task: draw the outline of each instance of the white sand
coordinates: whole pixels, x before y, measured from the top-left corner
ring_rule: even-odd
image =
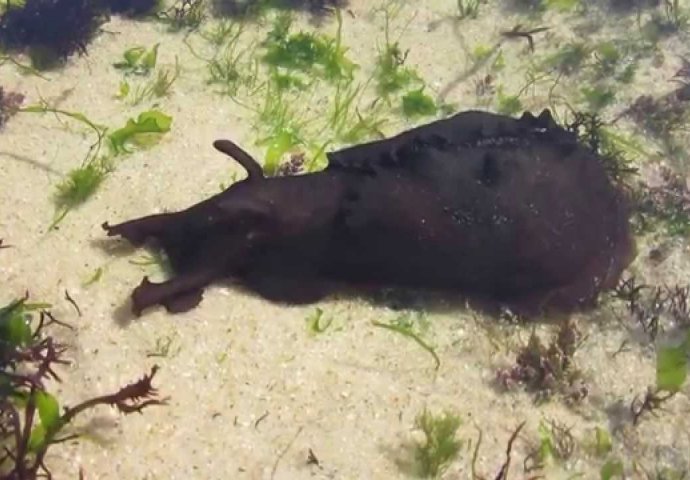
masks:
[[[159,109],[174,117],[172,130],[159,145],[124,158],[96,195],[62,222],[58,231],[45,233],[54,213],[50,195],[62,175],[79,164],[93,139],[80,125],[48,115],[21,114],[13,118],[0,135],[0,237],[15,247],[1,252],[2,303],[29,291],[34,299],[53,303],[55,315],[77,327],[75,332],[56,331],[71,347],[72,366],[63,371],[63,384],[53,386],[64,404],[111,391],[142,376],[155,362],[162,367],[154,382],[170,404],[125,417],[108,408],[99,408],[79,419],[75,427],[92,432],[89,437],[52,448],[49,460],[57,479],[76,478],[81,466],[87,479],[384,479],[405,477],[398,465],[415,437],[414,418],[425,406],[434,412],[451,408],[464,419],[458,436],[475,444],[480,426],[484,436],[476,467],[488,478],[494,478],[503,461],[506,442],[519,422],[527,422],[514,450],[511,478],[524,478],[521,461],[538,440],[537,429],[541,418],[555,418],[571,427],[578,443],[593,438],[593,427],[619,428],[613,443],[628,467],[636,459],[652,470],[657,460],[689,469],[690,441],[687,389],[667,405],[669,410],[632,428],[625,412],[633,397],[655,381],[653,350],[632,343],[629,351],[611,357],[628,335],[606,309],[579,320],[581,328],[589,336],[575,357],[589,387],[589,397],[574,410],[558,400],[536,407],[531,394],[498,392],[492,385],[496,370],[513,362],[514,353],[489,341],[491,337],[502,339],[501,346],[527,340],[531,327],[495,327],[496,322],[442,301],[429,313],[426,339],[436,347],[442,366],[435,372],[432,358],[411,340],[371,325],[371,320],[390,321],[400,313],[360,301],[334,298],[318,305],[334,322],[326,333],[311,337],[304,321],[316,307],[280,307],[224,285],[207,288],[203,304],[187,314],[172,316],[157,309],[134,321],[126,314],[128,294],[151,269],[130,264],[144,252],[109,253],[100,224],[105,220],[116,222],[156,212],[183,208],[212,194],[239,168],[210,147],[215,138],[230,137],[258,156],[251,113],[207,87],[204,64],[189,53],[181,34],[166,33],[164,26],[113,19],[89,48],[89,57],[73,57],[66,68],[48,74],[50,81],[21,75],[10,66],[0,67],[0,86],[26,93],[28,103],[65,96],[58,107],[83,112],[96,122],[117,127],[150,106],[129,107],[114,97],[123,75],[111,66],[128,46],[160,44],[159,64],[172,64],[177,55],[183,68],[170,96],[160,101]],[[429,32],[429,23],[455,11],[454,1],[404,2],[393,31],[412,19],[400,45],[411,50],[407,61],[438,91],[471,66],[463,46],[492,45],[500,32],[525,20],[486,5],[478,19],[443,23]],[[350,7],[354,17],[344,13],[343,39],[367,75],[373,63],[374,43],[383,41],[383,19],[370,13],[374,0],[357,0]],[[629,101],[641,93],[664,93],[674,87],[667,80],[680,63],[676,54],[668,53],[656,70],[643,61],[633,86],[619,93],[619,101]],[[654,281],[686,282],[689,264],[686,244],[675,242],[670,258],[654,270],[643,261],[648,247],[642,246],[635,268]],[[503,43],[506,66],[498,80],[511,95],[521,88],[529,55],[524,41]],[[548,14],[540,23],[554,27],[536,38],[538,55],[578,36],[568,16]],[[601,461],[589,457],[580,445],[569,464],[548,469],[548,478],[566,478],[580,471],[584,478],[597,478]],[[480,106],[473,83],[487,72],[482,69],[450,91],[447,99],[461,109]],[[470,479],[471,450],[465,449],[447,471],[444,478]],[[543,108],[550,84],[542,83],[522,99],[527,108]],[[634,26],[633,17],[587,37],[619,36]],[[173,336],[172,354],[166,358],[146,357],[165,336]],[[666,52],[689,53],[680,38],[661,43]],[[66,289],[84,312],[79,318],[63,296]],[[84,283],[100,266],[105,269],[101,280],[86,288]],[[309,447],[320,461],[320,466],[306,465]],[[331,34],[336,26],[331,18],[323,28]],[[401,125],[390,124],[385,131],[393,134]],[[209,50],[196,35],[191,42]],[[553,328],[540,324],[537,331],[550,332]]]

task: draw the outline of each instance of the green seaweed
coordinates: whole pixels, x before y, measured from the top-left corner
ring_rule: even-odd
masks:
[[[593,453],[597,456],[602,457],[608,455],[612,451],[613,447],[611,437],[608,431],[597,426],[595,429],[595,437],[594,442],[592,446]]]
[[[402,111],[406,117],[411,118],[425,116],[432,116],[437,114],[439,110],[439,107],[434,99],[423,91],[425,87],[421,87],[421,88],[413,90],[405,94],[402,98]]]
[[[477,64],[480,64],[487,61],[488,59],[492,57],[497,50],[494,45],[477,44],[473,49],[470,54],[472,61]]]
[[[98,282],[102,277],[104,273],[104,267],[98,267],[91,275],[90,277],[85,280],[82,284],[83,287],[88,287]]]
[[[29,113],[51,113],[61,116],[65,116],[85,125],[95,133],[97,138],[90,148],[80,166],[69,171],[67,175],[58,185],[53,198],[56,208],[55,218],[48,228],[53,230],[65,217],[71,210],[82,204],[94,194],[112,168],[108,158],[100,156],[103,139],[108,128],[97,124],[81,113],[68,111],[51,107],[42,99],[38,104],[30,105],[18,111]]]
[[[661,347],[657,350],[656,365],[656,378],[654,387],[649,387],[641,400],[637,395],[633,400],[630,407],[633,418],[633,424],[637,424],[644,413],[648,412],[654,414],[661,408],[663,404],[673,398],[682,389],[686,382],[688,373],[688,360],[690,356],[690,329],[684,333],[685,337],[679,345]]]
[[[238,52],[230,49],[221,56],[211,59],[208,63],[209,78],[207,82],[209,84],[222,86],[220,93],[233,97],[239,94],[241,88],[247,88],[251,91],[257,86],[259,62],[256,58],[245,59],[245,52]]]
[[[299,102],[295,99],[288,96],[288,92],[283,88],[278,77],[272,74],[264,84],[264,99],[261,107],[257,112],[257,120],[254,125],[257,130],[265,132],[255,143],[266,148],[263,165],[264,171],[269,175],[275,175],[283,158],[287,153],[307,144],[303,132],[307,120],[298,118],[298,113],[295,107]]]
[[[684,177],[667,171],[662,171],[664,184],[654,188],[644,187],[633,191],[634,210],[633,223],[636,233],[641,234],[649,233],[661,226],[668,236],[684,238],[690,235],[690,205],[687,199],[688,192]]]
[[[230,53],[220,59],[216,58],[209,61],[208,65],[209,79],[206,83],[221,85],[223,88],[222,92],[231,96],[236,95],[239,89],[241,78],[241,70],[239,66],[241,55],[235,55]]]
[[[244,31],[244,23],[236,22],[226,19],[221,19],[220,21],[212,25],[210,29],[199,32],[200,36],[213,45],[220,47],[226,44],[230,45],[234,45],[240,37]]]
[[[242,88],[248,88],[251,95],[258,90],[257,86],[259,74],[259,60],[254,54],[255,47],[253,44],[242,50],[239,49],[241,37],[245,34],[244,24],[224,20],[210,30],[201,33],[202,38],[215,47],[216,51],[211,59],[205,59],[198,54],[187,44],[193,55],[206,62],[208,74],[207,84],[221,86],[220,93],[235,98]]]
[[[657,351],[656,368],[656,389],[669,392],[676,392],[680,390],[686,381],[688,372],[688,358],[690,355],[690,332],[688,332],[687,337],[684,342],[677,346],[670,346],[662,348]]]
[[[581,6],[581,0],[543,0],[543,4],[545,8],[549,9],[553,9],[562,12],[569,12]]]
[[[51,113],[73,119],[87,126],[96,133],[97,139],[91,146],[80,166],[69,171],[65,178],[58,184],[53,198],[56,208],[55,218],[51,224],[49,230],[55,229],[70,211],[86,202],[98,189],[113,168],[112,159],[110,155],[100,155],[103,141],[109,128],[94,123],[83,114],[50,107],[43,99],[40,103],[22,108],[18,111],[30,113]],[[169,130],[172,119],[161,112],[155,111],[150,111],[141,113],[137,120],[130,119],[126,126],[107,135],[111,149],[111,154],[115,156],[125,153],[130,153],[126,146],[133,143],[143,146],[149,145],[157,140],[156,136]]]
[[[183,30],[194,30],[198,28],[206,17],[206,10],[207,4],[206,0],[176,0],[167,10],[160,12],[157,17],[163,23],[168,25],[168,29],[173,32],[177,32]]]
[[[289,71],[285,71],[271,70],[272,80],[277,88],[282,91],[286,91],[293,90],[302,91],[306,90],[314,83]]]
[[[611,480],[616,478],[625,479],[624,471],[624,467],[622,462],[618,458],[614,458],[606,461],[602,466],[600,470],[600,480]]]
[[[580,70],[589,57],[592,52],[592,48],[583,42],[576,42],[567,44],[562,47],[555,53],[547,57],[543,63],[546,68],[553,69],[560,74],[571,75]]]
[[[128,148],[131,144],[140,147],[147,147],[159,140],[162,134],[167,133],[170,129],[173,118],[157,110],[151,110],[140,113],[136,119],[128,119],[125,126],[112,132],[108,136],[109,144],[114,155],[118,155],[133,152]]]
[[[54,200],[59,213],[57,215],[49,229],[53,228],[66,216],[69,211],[86,202],[97,190],[103,182],[108,174],[112,171],[112,166],[104,158],[99,160],[90,162],[83,166],[71,170],[61,182],[57,184]]]
[[[587,105],[589,112],[598,112],[610,105],[615,101],[615,92],[613,88],[599,85],[589,86],[582,87],[580,91],[582,96],[583,102]]]
[[[503,88],[499,87],[497,91],[497,97],[498,103],[497,108],[497,112],[506,115],[514,115],[523,111],[523,107],[522,102],[519,94],[513,95],[507,95],[503,93]]]
[[[633,40],[625,39],[621,40],[613,39],[601,41],[592,48],[592,55],[593,61],[590,66],[593,80],[594,82],[607,81],[611,83],[618,82],[628,84],[633,80],[638,67],[639,60],[649,53],[644,46]]]
[[[386,329],[395,332],[412,339],[421,347],[431,355],[435,363],[435,370],[440,369],[441,362],[439,357],[434,349],[416,333],[414,331],[414,324],[410,317],[406,315],[401,315],[391,322],[389,323],[384,323],[376,321],[372,321],[372,324],[377,327]]]
[[[280,163],[286,154],[294,149],[298,146],[304,144],[300,131],[292,125],[286,124],[284,125],[275,125],[274,130],[267,136],[257,141],[256,144],[266,148],[264,157],[263,168],[267,175],[274,175],[277,171]]]
[[[468,18],[470,19],[474,19],[478,18],[480,6],[488,2],[485,0],[457,0],[458,13],[458,17],[460,20]]]
[[[594,48],[594,53],[596,60],[595,66],[596,76],[600,78],[604,78],[612,76],[615,72],[618,65],[622,59],[622,55],[619,49],[613,41],[608,40],[600,43]]]
[[[680,0],[663,0],[663,14],[659,12],[655,12],[647,21],[642,28],[643,37],[651,43],[655,45],[661,40],[682,31],[686,31],[690,25],[690,15],[685,7],[681,7]]]
[[[147,358],[171,358],[176,356],[180,353],[182,349],[181,345],[175,343],[179,339],[179,335],[175,330],[171,334],[158,337],[156,340],[154,348],[145,354]]]
[[[123,60],[112,65],[116,68],[123,71],[129,75],[140,75],[144,76],[149,74],[155,68],[158,54],[158,49],[161,43],[157,43],[149,50],[142,46],[137,46],[127,49],[123,54]]]
[[[262,60],[267,64],[276,67],[299,71],[309,74],[313,74],[331,81],[337,81],[343,79],[352,80],[356,64],[346,56],[347,48],[343,47],[341,42],[342,30],[342,18],[339,10],[335,10],[338,24],[336,36],[332,38],[321,34],[302,31],[291,34],[292,16],[286,13],[278,16],[271,31],[261,45],[265,50]]]
[[[576,134],[581,141],[597,154],[611,179],[621,185],[626,184],[633,175],[637,174],[638,170],[632,161],[636,157],[643,158],[647,157],[647,153],[636,140],[631,139],[622,134],[614,132],[611,128],[605,127],[597,113],[585,112],[575,112],[575,120],[569,124],[567,128]]]
[[[378,94],[384,97],[387,97],[404,89],[416,82],[420,82],[421,79],[416,71],[412,68],[403,66],[408,53],[402,53],[398,42],[391,44],[387,41],[386,45],[382,51],[379,51],[376,62],[375,78],[377,83],[376,88]]]
[[[123,100],[128,99],[131,106],[136,106],[145,101],[163,98],[168,95],[180,72],[178,59],[176,56],[174,68],[165,68],[158,70],[155,78],[146,80],[133,85],[125,77],[120,83],[116,98]],[[156,67],[158,56],[159,42],[148,50],[142,46],[138,46],[127,49],[123,55],[123,60],[114,64],[115,68],[124,71],[126,77],[130,76],[149,77]]]
[[[257,142],[257,145],[266,147],[266,152],[264,158],[263,170],[269,175],[274,175],[278,169],[282,158],[296,147],[304,143],[298,131],[293,129],[288,126],[275,131],[269,136]]]
[[[530,471],[534,469],[541,468],[548,463],[559,463],[567,461],[572,457],[575,450],[575,440],[571,432],[571,428],[566,426],[555,420],[541,420],[538,429],[539,441],[537,445],[526,457],[524,463],[526,471]]]
[[[323,333],[332,325],[333,321],[332,317],[324,317],[323,309],[317,307],[313,313],[307,317],[306,321],[309,334],[313,336]]]
[[[363,116],[358,107],[358,99],[365,89],[366,85],[341,82],[337,84],[327,124],[330,129],[335,140],[348,144],[353,144],[377,136],[383,136],[381,128],[386,121],[382,116],[382,108],[377,104],[372,105]]]
[[[376,82],[376,93],[390,103],[389,97],[415,84],[423,84],[422,79],[413,67],[404,66],[409,50],[403,52],[400,47],[399,40],[391,41],[390,36],[390,18],[391,14],[388,9],[384,8],[384,44],[383,49],[379,47],[376,59],[376,66],[374,72],[374,78]],[[403,32],[399,34],[402,36]]]
[[[53,113],[71,118],[85,125],[95,132],[100,137],[107,128],[92,121],[85,115],[79,112],[73,112],[51,107],[45,100],[41,99],[39,103],[27,106],[20,109],[17,111],[28,113]]]
[[[135,85],[134,90],[128,81],[124,80],[120,83],[117,99],[125,99],[131,96],[129,100],[130,105],[136,106],[147,100],[159,99],[167,96],[178,77],[180,72],[179,64],[176,57],[175,68],[165,68],[158,71],[156,77],[140,85]]]
[[[174,68],[168,68],[158,71],[156,79],[150,84],[149,88],[144,90],[145,94],[141,97],[148,98],[154,98],[158,99],[169,95],[171,89],[177,78],[179,77],[180,69],[178,61],[176,56]]]
[[[452,412],[447,411],[440,415],[434,415],[425,409],[422,413],[415,418],[415,427],[424,434],[424,441],[417,443],[414,453],[419,475],[425,478],[436,478],[445,471],[452,461],[458,456],[462,442],[455,437],[461,422],[460,418]]]

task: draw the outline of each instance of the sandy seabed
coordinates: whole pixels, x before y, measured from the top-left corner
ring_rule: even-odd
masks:
[[[128,316],[128,295],[145,274],[161,277],[156,268],[134,264],[145,252],[115,249],[106,241],[100,224],[183,208],[217,192],[240,168],[212,149],[214,139],[230,137],[259,157],[264,151],[255,145],[254,114],[207,84],[206,64],[190,52],[183,33],[170,33],[159,23],[126,21],[114,16],[83,56],[73,56],[65,67],[46,74],[47,80],[22,74],[8,63],[0,68],[0,86],[26,94],[26,105],[43,99],[61,109],[82,112],[99,124],[118,125],[155,105],[151,102],[133,107],[114,97],[124,74],[111,66],[129,46],[160,44],[158,65],[173,65],[177,56],[182,70],[168,97],[158,100],[156,108],[173,117],[172,131],[157,145],[121,159],[93,198],[69,214],[55,231],[47,232],[55,212],[50,193],[69,170],[78,166],[94,139],[82,126],[52,115],[18,114],[0,132],[0,237],[14,247],[1,252],[2,303],[30,291],[32,299],[53,303],[55,316],[76,327],[74,331],[57,330],[55,334],[70,345],[71,366],[62,370],[63,383],[51,385],[64,405],[116,389],[160,365],[154,382],[169,405],[149,408],[141,415],[125,416],[101,406],[78,420],[73,428],[86,434],[79,440],[53,447],[48,461],[57,479],[77,478],[81,467],[87,479],[406,479],[411,443],[420,438],[413,420],[425,408],[437,413],[449,408],[463,419],[457,437],[468,442],[442,478],[471,479],[472,451],[481,428],[483,441],[476,462],[477,470],[492,479],[503,462],[506,443],[519,423],[527,422],[514,448],[511,478],[530,478],[523,470],[523,458],[538,445],[540,420],[555,419],[570,427],[579,446],[592,438],[595,425],[613,431],[614,450],[629,468],[634,459],[653,469],[656,464],[690,469],[690,419],[687,387],[666,406],[667,410],[632,427],[626,407],[655,380],[654,350],[631,335],[606,308],[575,318],[586,338],[574,358],[588,388],[588,396],[574,408],[558,398],[536,406],[533,394],[518,389],[507,393],[495,386],[496,371],[515,362],[515,346],[525,342],[534,327],[500,324],[448,300],[434,299],[426,304],[424,338],[435,347],[442,363],[436,372],[431,356],[410,339],[372,325],[372,320],[391,321],[405,313],[361,299],[334,297],[315,306],[289,307],[274,305],[231,286],[208,287],[200,307],[176,317],[157,309],[136,320]],[[478,45],[493,45],[504,31],[520,23],[549,25],[550,31],[535,37],[537,52],[531,55],[525,43],[504,41],[501,46],[506,66],[498,76],[506,92],[517,92],[525,82],[522,68],[531,56],[551,52],[572,39],[623,38],[635,29],[635,18],[593,11],[584,16],[549,12],[537,23],[491,0],[476,19],[440,21],[458,11],[455,1],[402,2],[391,27],[409,53],[407,64],[415,67],[433,92],[442,93],[459,110],[487,105],[476,93],[476,81],[487,76],[486,66],[472,71],[471,50]],[[668,82],[688,50],[687,38],[678,34],[662,41],[663,58],[643,58],[633,83],[618,93],[611,115],[643,93],[663,94],[674,87]],[[383,42],[384,22],[373,10],[385,2],[355,0],[343,16],[343,42],[366,75],[372,71],[377,47]],[[657,267],[646,261],[648,251],[664,239],[656,237],[639,244],[639,257],[631,269],[649,282],[686,283],[690,257],[685,241],[673,239],[669,256]],[[546,466],[546,478],[598,478],[601,464],[580,446],[566,463]],[[548,105],[548,83],[525,91],[524,107],[539,110]],[[305,320],[318,308],[333,321],[324,333],[312,335]],[[327,16],[319,28],[298,15],[301,27],[335,33],[335,19]],[[396,120],[385,126],[388,135],[416,122]],[[187,40],[201,50],[210,48],[194,32]],[[248,37],[264,35],[271,25],[252,26]],[[63,296],[67,290],[83,312],[79,317]],[[550,321],[535,324],[538,334],[555,331]],[[150,356],[162,345],[170,343],[167,357]],[[85,284],[98,268],[104,272],[98,282]],[[326,100],[316,98],[307,108],[318,111]],[[622,130],[634,134],[633,124],[621,122]],[[562,79],[564,87],[579,88],[574,80]],[[320,464],[307,464],[310,448]],[[613,356],[625,339],[629,348]]]

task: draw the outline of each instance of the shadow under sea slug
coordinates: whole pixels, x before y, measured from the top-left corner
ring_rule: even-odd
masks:
[[[207,284],[223,278],[231,278],[268,300],[294,304],[314,302],[344,286],[405,287],[454,291],[531,314],[552,310],[569,311],[593,307],[600,291],[614,287],[636,253],[629,225],[629,202],[622,189],[611,181],[598,154],[579,142],[575,134],[556,124],[547,109],[537,117],[528,112],[518,119],[480,111],[468,111],[403,132],[397,136],[328,153],[329,165],[323,171],[294,176],[266,177],[259,163],[229,140],[216,140],[214,147],[237,160],[247,171],[248,177],[210,198],[180,212],[153,215],[116,225],[102,224],[109,236],[122,236],[137,247],[152,239],[166,252],[175,276],[164,283],[152,283],[146,277],[131,295],[135,315],[152,306],[163,305],[171,312],[184,312],[198,305]]]

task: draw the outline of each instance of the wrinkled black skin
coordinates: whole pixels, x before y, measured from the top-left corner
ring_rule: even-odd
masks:
[[[182,212],[149,216],[113,226],[103,224],[109,235],[121,235],[136,246],[153,239],[166,251],[176,276],[167,282],[154,284],[145,279],[132,295],[134,314],[159,303],[172,312],[188,311],[201,301],[203,290],[209,283],[228,276],[268,300],[294,304],[315,302],[342,286],[410,287],[449,290],[486,299],[528,314],[538,314],[552,308],[563,311],[592,307],[601,289],[612,288],[635,255],[626,196],[612,183],[597,155],[577,141],[576,135],[556,125],[547,109],[538,118],[527,112],[519,119],[472,110],[401,133],[394,137],[329,153],[329,166],[320,172],[288,177],[265,178],[260,166],[247,154],[227,139],[215,142],[216,148],[236,158],[249,172],[248,177],[223,192]]]

